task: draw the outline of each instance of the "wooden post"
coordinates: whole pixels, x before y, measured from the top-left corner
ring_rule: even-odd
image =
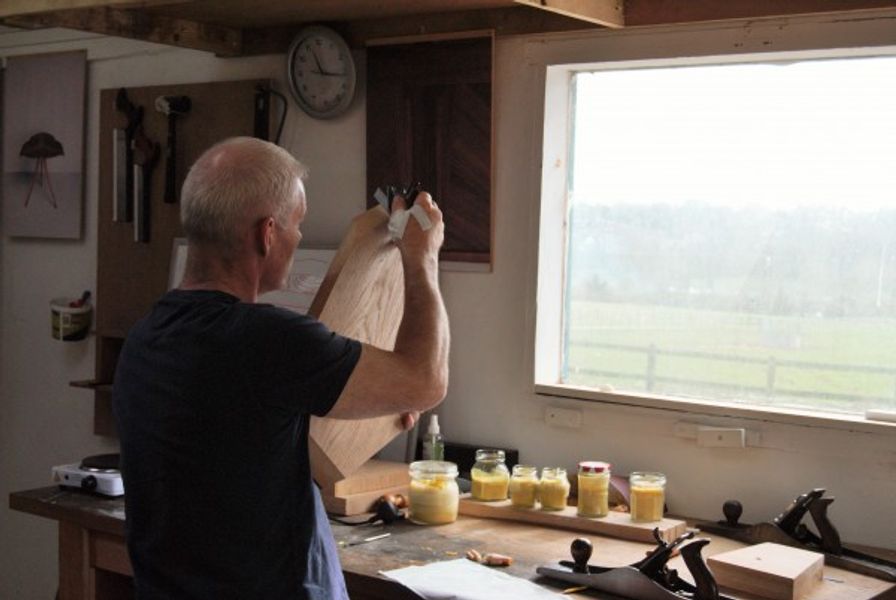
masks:
[[[89,600],[94,598],[94,584],[93,575],[89,562],[89,548],[87,531],[78,524],[67,521],[59,521],[59,600]]]

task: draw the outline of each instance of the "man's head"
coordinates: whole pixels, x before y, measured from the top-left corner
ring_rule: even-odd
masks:
[[[274,144],[250,137],[237,137],[222,141],[204,152],[191,168],[183,184],[181,206],[181,218],[188,240],[205,244],[229,247],[242,235],[247,225],[253,225],[260,219],[271,215],[280,226],[286,226],[289,215],[299,203],[305,203],[302,181],[307,173],[307,169],[285,150]]]
[[[281,286],[295,247],[299,240],[298,226],[305,214],[305,193],[302,181],[307,173],[306,168],[282,148],[271,143],[248,137],[237,137],[220,142],[203,153],[191,168],[183,185],[181,199],[181,220],[191,247],[198,247],[225,263],[235,263],[255,252],[269,253],[276,264],[266,264],[261,275],[263,289],[275,289]]]

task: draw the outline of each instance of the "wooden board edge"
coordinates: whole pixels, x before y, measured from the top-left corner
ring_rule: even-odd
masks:
[[[469,516],[498,519],[559,528],[567,530],[595,534],[644,543],[655,543],[653,528],[644,527],[633,524],[629,526],[600,519],[572,516],[563,511],[555,512],[538,509],[515,509],[507,505],[474,501],[468,497],[460,497],[459,514]],[[669,543],[687,531],[686,521],[665,518],[658,523],[660,538]]]

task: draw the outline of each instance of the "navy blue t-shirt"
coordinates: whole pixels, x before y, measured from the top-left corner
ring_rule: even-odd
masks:
[[[360,356],[361,344],[333,333],[315,319],[265,304],[247,304],[224,292],[172,290],[128,334],[116,368],[113,401],[121,442],[128,546],[134,570],[138,599],[346,599],[345,585],[327,518],[309,470],[308,437],[310,415],[324,416],[337,400]]]

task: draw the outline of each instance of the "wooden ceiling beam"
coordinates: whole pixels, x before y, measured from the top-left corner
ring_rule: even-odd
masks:
[[[519,4],[556,13],[569,17],[589,22],[613,29],[623,28],[625,24],[623,0],[513,0]]]
[[[588,30],[598,28],[595,24],[545,11],[534,11],[525,7],[504,8],[432,13],[373,19],[355,20],[329,24],[342,33],[352,47],[360,48],[372,41],[387,39],[414,38],[463,32],[492,30],[497,35],[511,35],[560,31]],[[286,52],[292,39],[302,24],[244,30],[243,49],[245,55]]]
[[[66,28],[198,50],[212,52],[220,56],[238,56],[242,54],[242,30],[142,12],[109,8],[88,8],[3,18],[2,22],[9,26],[33,29],[56,27]]]
[[[169,4],[182,4],[191,2],[195,0],[4,0],[0,5],[0,18],[16,16],[30,15],[65,10],[70,10],[105,7],[116,8],[141,8]]]
[[[888,8],[896,8],[896,0],[723,0],[625,0],[625,20],[628,27],[739,19],[744,19],[822,13],[847,13],[866,10]]]

